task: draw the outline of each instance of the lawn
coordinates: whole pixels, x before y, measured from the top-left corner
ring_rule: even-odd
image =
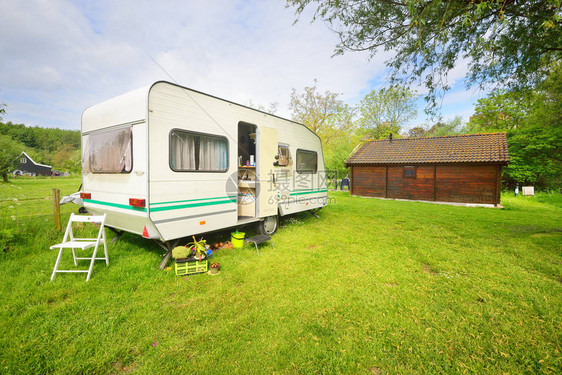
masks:
[[[345,192],[330,193],[334,203],[319,212],[320,220],[306,213],[283,219],[281,228],[274,238],[275,249],[263,244],[258,257],[252,246],[241,250],[220,250],[214,257],[222,266],[219,276],[199,275],[179,278],[171,271],[157,271],[163,252],[150,241],[128,234],[109,247],[110,267],[99,261],[88,284],[83,274],[59,274],[52,283],[49,279],[57,252],[47,248],[61,239],[63,234],[54,232],[51,221],[40,221],[24,233],[19,232],[0,262],[1,303],[0,316],[0,373],[352,373],[376,374],[395,373],[561,373],[562,259],[562,196],[541,194],[534,197],[502,196],[503,209],[462,207],[351,197]],[[59,184],[65,194],[76,190],[80,180],[37,180],[37,187]],[[27,194],[33,195],[33,182],[17,179],[10,185],[0,184],[0,198],[26,184]],[[73,207],[66,205],[64,222]]]

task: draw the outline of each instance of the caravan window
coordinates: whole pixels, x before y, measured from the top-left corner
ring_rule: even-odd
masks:
[[[279,144],[278,147],[278,165],[281,166],[288,166],[290,161],[290,154],[289,147],[285,145]]]
[[[317,171],[318,160],[316,152],[298,149],[296,153],[296,169],[298,173],[316,173]]]
[[[125,128],[109,130],[94,133],[87,136],[82,165],[83,171],[95,173],[129,173],[132,169],[132,126]]]
[[[173,171],[181,171],[224,172],[228,170],[228,143],[226,137],[184,131],[175,129],[170,134],[170,166]]]

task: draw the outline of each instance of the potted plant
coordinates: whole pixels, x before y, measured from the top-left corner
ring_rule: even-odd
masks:
[[[204,241],[202,237],[198,242],[195,237],[196,236],[192,236],[193,240],[193,242],[188,243],[186,246],[190,249],[192,257],[197,260],[202,261],[206,256],[206,241],[205,239]]]
[[[210,273],[211,275],[215,275],[219,273],[220,271],[220,264],[217,262],[213,262],[210,267]]]
[[[188,275],[206,272],[208,271],[208,262],[206,252],[206,241],[202,239],[198,240],[193,236],[193,241],[184,246],[178,246],[172,250],[172,257],[176,260],[175,267],[176,275]]]

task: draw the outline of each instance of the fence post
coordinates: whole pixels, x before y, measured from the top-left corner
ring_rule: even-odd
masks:
[[[53,208],[54,226],[56,231],[60,231],[62,227],[61,223],[60,206],[59,204],[60,200],[60,190],[55,188],[56,189],[52,189],[53,191]]]

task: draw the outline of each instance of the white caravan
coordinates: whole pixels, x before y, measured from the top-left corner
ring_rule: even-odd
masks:
[[[260,233],[273,234],[277,229],[280,216],[323,207],[328,201],[326,180],[321,142],[318,136],[301,124],[167,82],[157,82],[150,86],[139,89],[93,106],[84,111],[81,125],[83,182],[81,196],[88,211],[94,214],[107,214],[106,225],[116,229],[138,234],[146,238],[154,239],[169,250],[175,240],[188,236],[256,222]]]

